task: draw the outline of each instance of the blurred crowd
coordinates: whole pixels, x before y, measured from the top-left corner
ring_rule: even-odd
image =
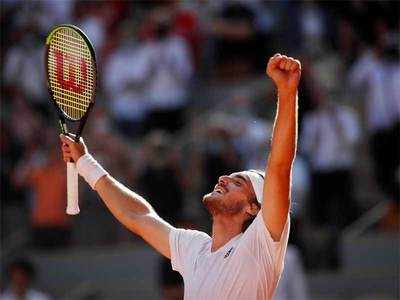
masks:
[[[303,64],[301,85],[299,91],[300,120],[298,153],[293,171],[292,212],[294,224],[290,242],[298,248],[290,251],[301,258],[306,268],[336,268],[340,266],[337,237],[342,230],[378,201],[385,201],[388,208],[378,230],[392,230],[398,227],[400,126],[399,1],[352,1],[336,3],[325,1],[84,1],[18,1],[4,0],[1,4],[1,168],[1,241],[4,248],[20,234],[27,238],[25,245],[44,248],[115,243],[136,240],[111,218],[95,194],[82,181],[80,185],[81,216],[73,218],[65,214],[66,192],[65,165],[61,158],[55,112],[49,102],[44,70],[44,40],[53,25],[64,23],[76,24],[88,35],[96,50],[99,79],[95,107],[83,135],[90,150],[113,176],[146,197],[164,219],[176,225],[209,230],[210,220],[201,203],[202,195],[211,189],[220,175],[248,168],[264,169],[268,153],[276,102],[275,89],[264,74],[267,58],[277,52],[299,57]],[[305,236],[310,229],[325,229],[328,244],[316,255],[307,248]],[[367,180],[356,176],[373,178],[380,197],[365,202],[358,196]],[[166,286],[172,286],[180,280],[169,275],[167,262],[162,262],[160,281]],[[165,293],[180,293],[166,287]],[[291,299],[288,289],[282,299]]]

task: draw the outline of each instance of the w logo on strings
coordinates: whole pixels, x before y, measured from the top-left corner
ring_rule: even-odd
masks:
[[[80,73],[80,79],[78,84],[76,76],[77,59],[67,54],[64,55],[60,50],[54,50],[55,54],[56,62],[56,75],[57,81],[63,89],[69,90],[76,93],[82,94],[85,90],[87,82],[87,64],[84,58],[81,58],[79,66],[80,70],[77,71]],[[64,77],[64,67],[68,65],[68,77],[66,80]]]

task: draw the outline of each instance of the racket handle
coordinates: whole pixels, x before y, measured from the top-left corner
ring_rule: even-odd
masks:
[[[66,213],[69,215],[75,215],[79,213],[78,194],[78,171],[77,171],[75,163],[71,162],[67,162],[67,204]]]

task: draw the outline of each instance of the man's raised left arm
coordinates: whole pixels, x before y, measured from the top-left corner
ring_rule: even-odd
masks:
[[[271,150],[265,172],[265,179],[263,195],[264,199],[261,210],[264,221],[274,241],[279,241],[286,222],[290,206],[290,198],[291,176],[292,165],[295,157],[297,142],[297,112],[298,100],[297,91],[301,73],[301,65],[299,61],[284,55],[276,54],[269,60],[266,72],[269,77],[273,80],[277,89],[278,97],[277,109],[275,119],[272,140]]]

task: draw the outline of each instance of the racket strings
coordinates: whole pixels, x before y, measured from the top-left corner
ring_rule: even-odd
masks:
[[[56,102],[62,111],[71,119],[78,120],[83,117],[88,107],[95,89],[95,69],[92,60],[91,53],[84,39],[74,30],[65,26],[56,31],[53,35],[49,44],[48,63],[48,70],[50,86]]]

